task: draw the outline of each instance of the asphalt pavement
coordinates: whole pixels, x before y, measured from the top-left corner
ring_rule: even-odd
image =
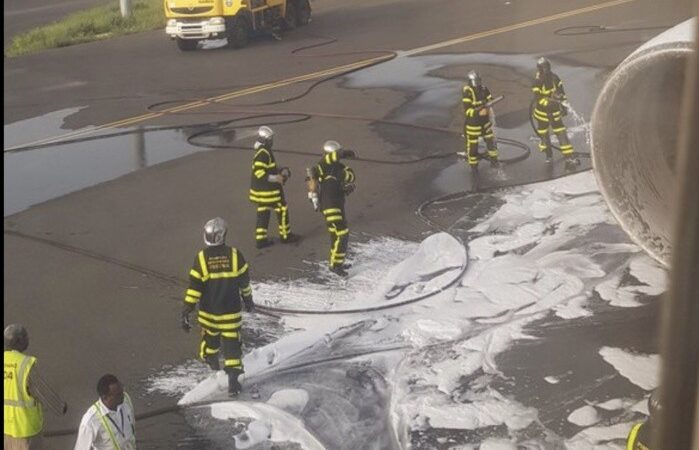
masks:
[[[308,81],[283,83],[239,93],[245,89],[328,70],[359,61],[408,51],[414,57],[445,54],[548,54],[574,64],[610,70],[644,40],[689,16],[688,1],[676,1],[659,11],[655,0],[634,0],[603,3],[584,0],[554,3],[543,0],[401,1],[325,0],[315,2],[312,24],[285,34],[281,43],[261,36],[243,50],[209,49],[181,54],[161,30],[55,50],[20,58],[5,59],[5,125],[75,107],[55,135],[77,132],[76,138],[94,135],[84,129],[148,114],[154,109],[215,97],[222,100],[127,122],[126,131],[138,126],[210,124],[265,113],[270,116],[242,122],[250,127],[280,121],[279,112],[311,115],[302,122],[275,125],[275,148],[291,151],[277,155],[279,164],[291,167],[293,175],[286,188],[293,231],[304,238],[299,244],[255,250],[253,243],[255,214],[247,199],[251,152],[232,148],[211,149],[143,168],[5,217],[4,286],[5,323],[20,322],[28,327],[32,341],[30,350],[71,405],[66,418],[47,417],[47,429],[75,426],[95,396],[93,385],[102,373],[113,372],[134,388],[152,371],[190,359],[195,355],[197,335],[182,333],[178,324],[186,274],[196,251],[201,247],[201,228],[207,219],[220,215],[230,223],[229,243],[239,247],[250,262],[253,280],[297,276],[310,262],[327,259],[328,239],[322,219],[309,208],[302,181],[304,168],[316,162],[325,139],[337,139],[371,161],[350,161],[358,176],[358,191],[348,199],[349,225],[354,235],[387,235],[416,240],[432,230],[414,214],[421,202],[464,186],[437,186],[431,181],[455,160],[429,159],[419,163],[388,164],[440,152],[461,150],[460,91],[446,107],[451,119],[423,119],[414,125],[442,127],[452,133],[425,135],[424,130],[406,127],[391,140],[375,121],[392,119],[405,103],[424,93],[417,88],[352,89],[340,77],[323,83],[295,101],[286,100],[303,93],[321,74]],[[509,91],[501,113],[519,115],[528,108],[527,80],[501,78],[498,67],[485,64],[479,67],[492,92]],[[635,31],[566,37],[554,33],[564,27],[598,25],[633,27]],[[145,427],[139,436],[157,448],[172,448],[163,427]],[[140,411],[169,404],[173,400],[137,395],[134,402]],[[45,19],[53,14],[50,5],[31,5]],[[5,4],[5,20],[27,16]],[[69,439],[52,441],[48,448],[66,448]],[[325,46],[296,51],[323,42]],[[252,145],[250,138],[235,144]],[[182,138],[176,146],[189,146]]]

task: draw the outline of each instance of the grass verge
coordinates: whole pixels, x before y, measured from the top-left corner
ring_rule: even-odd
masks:
[[[163,28],[165,23],[162,0],[137,0],[132,3],[132,15],[127,18],[121,18],[118,2],[112,0],[113,4],[95,7],[71,14],[52,24],[35,28],[12,39],[5,51],[5,56],[10,57],[20,56],[38,52],[42,50],[67,46],[104,39],[127,34]]]

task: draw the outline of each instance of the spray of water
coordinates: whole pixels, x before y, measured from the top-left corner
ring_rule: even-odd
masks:
[[[590,125],[589,121],[588,121],[570,105],[568,105],[568,109],[569,117],[573,117],[574,125],[568,128],[572,137],[573,136],[583,133],[585,137],[586,144],[589,146],[591,142]]]

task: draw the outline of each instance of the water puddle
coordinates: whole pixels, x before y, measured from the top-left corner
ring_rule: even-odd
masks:
[[[495,106],[494,129],[497,137],[514,140],[529,147],[531,152],[528,158],[495,170],[481,162],[478,174],[472,173],[464,161],[455,159],[434,177],[432,186],[437,192],[472,191],[544,180],[590,168],[590,159],[583,157],[579,166],[567,166],[562,162],[560,153],[554,149],[554,164],[546,164],[544,155],[538,151],[538,142],[529,120],[529,109],[532,96],[530,88],[534,77],[538,55],[471,53],[400,57],[385,63],[345,76],[344,86],[351,89],[388,88],[409,92],[408,100],[390,114],[390,120],[424,126],[454,129],[454,133],[429,133],[429,139],[416,140],[415,136],[391,125],[377,124],[375,128],[382,138],[404,151],[416,152],[416,145],[425,148],[453,149],[455,153],[465,151],[463,137],[458,135],[462,125],[461,92],[468,70],[477,69],[494,96],[504,95],[506,100]],[[589,154],[589,120],[597,93],[600,89],[607,69],[572,65],[561,58],[550,56],[553,69],[562,79],[570,102],[574,109],[564,122],[568,128],[568,133],[576,151]],[[522,154],[523,150],[503,142],[499,144],[500,159],[507,160]]]
[[[59,116],[57,112],[42,117],[5,127],[6,145],[4,156],[4,215],[8,216],[45,201],[117,178],[132,172],[201,151],[206,149],[188,144],[186,139],[192,129],[165,129],[151,128],[115,130],[109,129],[103,131],[97,140],[92,134],[87,140],[19,151],[8,151],[7,142],[19,143],[38,138],[67,133],[54,125]]]
[[[30,142],[34,142],[43,140],[66,134],[70,132],[62,126],[66,118],[83,110],[87,106],[80,106],[51,112],[41,116],[15,122],[4,126],[4,149],[6,150],[25,145]]]

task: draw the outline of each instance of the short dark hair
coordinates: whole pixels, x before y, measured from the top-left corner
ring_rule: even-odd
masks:
[[[119,380],[114,375],[110,374],[104,374],[99,380],[97,384],[97,392],[100,397],[103,397],[109,394],[109,388],[112,384],[119,383]]]

